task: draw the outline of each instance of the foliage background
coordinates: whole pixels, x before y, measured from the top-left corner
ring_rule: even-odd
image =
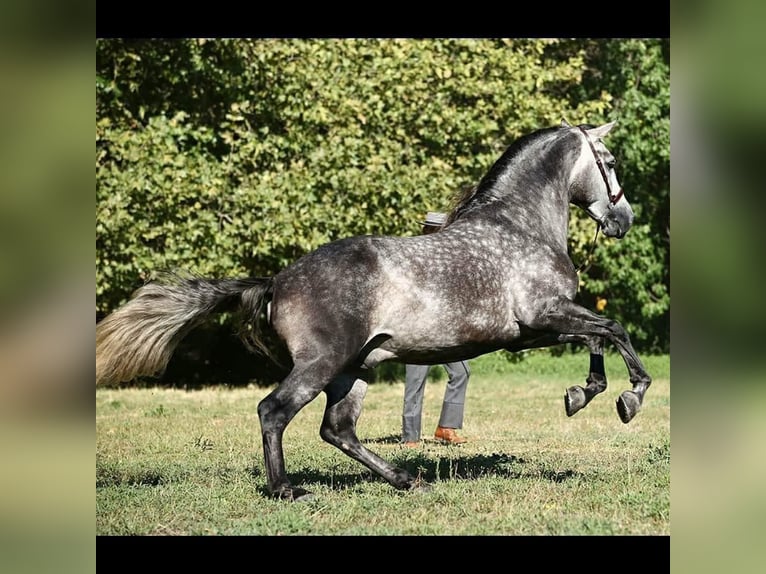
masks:
[[[571,210],[570,247],[575,264],[591,259],[582,275],[578,300],[593,309],[597,298],[607,299],[606,314],[624,324],[639,352],[669,353],[669,229],[669,39],[257,39],[194,39],[148,40],[98,39],[96,43],[96,274],[98,315],[110,312],[159,269],[182,268],[207,276],[269,275],[325,242],[357,234],[414,235],[425,210],[448,210],[456,192],[475,183],[516,137],[566,119],[572,123],[619,122],[607,142],[618,158],[620,178],[637,216],[633,229],[622,242],[600,239],[589,257],[595,224],[577,210]],[[208,350],[208,362],[237,363]]]

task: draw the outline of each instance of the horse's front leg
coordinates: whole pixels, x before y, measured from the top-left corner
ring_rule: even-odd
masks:
[[[555,331],[564,335],[571,335],[603,337],[611,341],[617,348],[625,362],[633,389],[622,393],[615,404],[622,423],[628,423],[640,410],[645,393],[652,381],[636,353],[624,328],[618,322],[603,317],[565,298],[560,298],[547,305],[545,312],[535,319],[530,326],[537,329]],[[596,358],[596,373],[599,366]]]
[[[604,346],[604,339],[600,337],[573,335],[560,335],[558,340],[562,343],[583,343],[588,346],[590,353],[590,366],[585,388],[577,385],[568,388],[564,398],[566,414],[570,417],[586,406],[596,395],[606,390],[607,386],[607,381],[604,368],[603,350]]]
[[[585,388],[577,385],[568,388],[564,397],[566,414],[570,417],[583,408],[598,394],[607,389],[607,381],[605,373],[603,355],[604,341],[603,337],[585,335],[559,334],[548,333],[530,340],[525,340],[523,346],[506,348],[511,352],[524,349],[549,346],[566,343],[579,343],[587,345],[590,351],[590,367]]]

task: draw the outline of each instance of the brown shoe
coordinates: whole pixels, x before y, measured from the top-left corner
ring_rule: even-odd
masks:
[[[407,441],[402,443],[402,446],[406,448],[415,448],[419,446],[419,441]]]
[[[467,443],[466,439],[461,437],[456,434],[455,429],[447,428],[439,426],[436,430],[435,434],[435,438],[445,444],[450,444],[455,445]]]

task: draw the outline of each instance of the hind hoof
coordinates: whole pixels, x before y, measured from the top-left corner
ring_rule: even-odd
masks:
[[[634,416],[638,413],[641,407],[641,400],[639,396],[632,391],[626,391],[621,394],[616,403],[617,411],[622,422],[626,424],[632,420]]]
[[[584,389],[578,385],[568,388],[564,398],[566,414],[570,417],[577,413],[580,410],[587,404],[587,400]]]

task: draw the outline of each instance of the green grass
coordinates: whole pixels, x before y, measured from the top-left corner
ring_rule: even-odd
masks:
[[[463,432],[469,443],[454,448],[426,440],[415,450],[399,446],[403,381],[371,383],[358,426],[359,438],[373,451],[433,484],[429,492],[400,492],[319,438],[318,431],[324,407],[324,394],[304,408],[286,429],[284,442],[287,470],[291,480],[315,493],[313,502],[290,503],[266,497],[260,429],[255,407],[271,388],[210,388],[198,391],[152,388],[97,389],[96,523],[98,535],[431,535],[670,535],[670,444],[669,357],[646,357],[643,362],[654,378],[641,411],[627,426],[619,421],[614,402],[629,385],[625,367],[618,355],[606,357],[609,388],[572,419],[564,413],[563,396],[567,386],[583,383],[588,367],[587,353],[553,358],[533,353],[515,365],[496,354],[472,360]],[[425,438],[435,429],[444,389],[443,379],[427,385],[423,418]]]

